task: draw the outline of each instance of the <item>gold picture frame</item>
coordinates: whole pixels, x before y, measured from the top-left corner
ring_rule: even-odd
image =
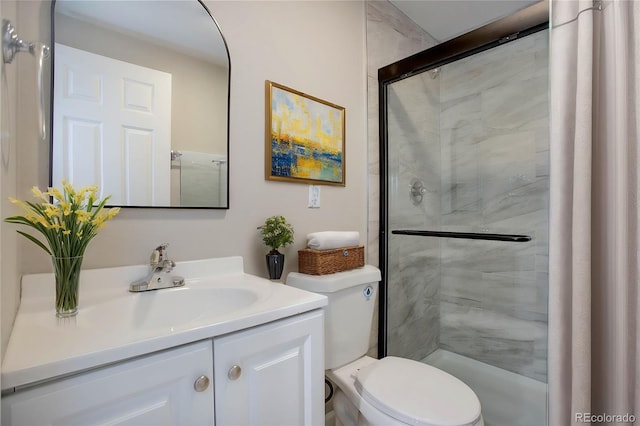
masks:
[[[265,179],[271,180],[324,185],[345,186],[346,169],[345,154],[345,108],[273,82],[267,80],[265,85],[266,89],[266,112],[265,125],[266,129],[265,164]]]

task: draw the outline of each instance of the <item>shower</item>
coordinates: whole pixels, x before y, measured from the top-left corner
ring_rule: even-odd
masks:
[[[383,275],[380,296],[378,356],[396,355],[428,363],[459,377],[479,395],[487,425],[545,425],[546,417],[549,157],[548,152],[548,9],[542,2],[474,31],[390,65],[379,70],[380,116],[381,199],[380,262]]]

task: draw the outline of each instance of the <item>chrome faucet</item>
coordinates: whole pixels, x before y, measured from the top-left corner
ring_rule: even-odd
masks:
[[[185,282],[184,278],[179,276],[171,276],[170,274],[176,265],[174,261],[167,258],[167,254],[166,250],[169,245],[165,243],[160,245],[153,250],[150,257],[150,265],[151,269],[149,274],[144,278],[131,283],[129,290],[131,292],[138,292],[183,286]]]

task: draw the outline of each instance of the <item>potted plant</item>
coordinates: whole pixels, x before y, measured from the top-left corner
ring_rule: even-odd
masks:
[[[265,245],[271,249],[266,256],[266,261],[268,268],[270,279],[280,279],[283,271],[284,261],[284,254],[280,253],[278,249],[293,243],[294,228],[289,224],[283,216],[278,215],[267,218],[264,224],[257,229],[261,232],[262,239]]]

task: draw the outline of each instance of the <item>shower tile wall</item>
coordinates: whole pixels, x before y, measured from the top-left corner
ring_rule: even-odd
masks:
[[[380,220],[379,215],[379,186],[380,174],[379,151],[379,140],[378,69],[404,58],[434,46],[438,42],[391,3],[387,1],[370,1],[366,1],[367,21],[367,40],[368,134],[368,225],[369,229],[367,239],[367,263],[374,265],[379,265],[378,253],[379,245],[378,241]]]
[[[380,178],[379,149],[379,132],[378,85],[377,73],[379,68],[426,49],[438,43],[434,39],[391,3],[385,0],[383,1],[366,1],[367,19],[367,42],[368,128],[368,208],[367,263],[374,265],[379,265],[378,257],[379,243],[378,237],[380,224],[379,209],[379,182]],[[376,303],[375,316],[372,324],[369,355],[376,357],[378,351],[377,344],[378,320]],[[409,303],[405,301],[406,305],[398,308],[407,311]]]
[[[395,148],[388,151],[389,201],[389,228],[438,229],[440,225],[441,200],[439,184],[440,177],[439,92],[439,81],[430,73],[423,73],[417,76],[394,83],[388,91],[388,134],[390,146]],[[440,242],[436,239],[389,235],[388,271],[390,278],[388,285],[388,354],[415,359],[422,359],[438,347],[440,330],[438,326],[440,314],[439,308],[440,288]],[[426,192],[421,203],[415,205],[409,194],[412,179],[422,179],[426,184]]]
[[[495,242],[442,239],[440,273],[440,347],[542,381],[546,381],[548,252],[548,170],[548,35],[545,31],[445,66],[440,75],[441,198],[442,228],[448,230],[469,230],[481,232],[526,234],[534,237],[530,243]]]

